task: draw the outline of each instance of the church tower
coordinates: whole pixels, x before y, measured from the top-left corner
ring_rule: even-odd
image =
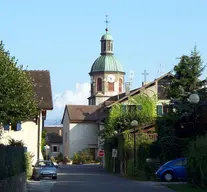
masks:
[[[125,73],[121,64],[116,58],[114,55],[113,49],[114,49],[112,36],[109,33],[107,23],[108,25],[107,15],[106,18],[106,30],[105,28],[106,33],[101,37],[101,51],[100,56],[96,59],[91,68],[91,70],[89,74],[91,79],[91,93],[89,99],[88,97],[89,103],[89,105],[97,105],[103,102],[109,98],[116,95],[123,93],[124,86],[124,77]]]

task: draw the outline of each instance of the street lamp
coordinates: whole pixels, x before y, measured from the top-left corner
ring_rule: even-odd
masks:
[[[196,125],[195,119],[196,121],[195,117],[196,113],[195,115],[195,108],[196,104],[198,104],[200,100],[200,98],[198,94],[197,93],[193,93],[189,96],[188,100],[192,105],[193,103],[193,128],[195,128],[195,123]]]
[[[48,158],[47,157],[49,154],[48,153],[50,149],[50,146],[46,145],[44,147],[46,155],[46,160],[50,159]]]
[[[136,128],[138,125],[138,121],[137,120],[133,120],[132,122],[131,120],[131,125],[134,129],[134,155],[133,153],[134,157],[134,174],[135,174],[136,160]]]

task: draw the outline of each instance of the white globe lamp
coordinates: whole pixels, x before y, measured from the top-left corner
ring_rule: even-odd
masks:
[[[190,95],[188,100],[190,100],[188,101],[192,104],[196,104],[199,103],[200,99],[199,95],[195,93],[194,93]]]

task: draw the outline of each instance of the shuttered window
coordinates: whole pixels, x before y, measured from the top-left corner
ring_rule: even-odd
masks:
[[[161,105],[157,105],[157,116],[162,116],[163,114],[163,106]]]

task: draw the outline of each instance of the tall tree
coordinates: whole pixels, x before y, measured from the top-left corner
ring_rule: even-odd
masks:
[[[175,77],[172,82],[172,84],[170,85],[168,93],[170,97],[175,98],[182,98],[187,92],[187,94],[193,92],[194,90],[198,90],[202,88],[206,81],[202,81],[199,79],[205,67],[201,58],[201,57],[197,51],[196,46],[195,46],[193,51],[191,52],[190,56],[184,55],[180,58],[180,62],[174,67]]]
[[[6,123],[10,122],[19,121],[23,121],[32,118],[34,118],[37,113],[37,102],[34,95],[33,86],[31,79],[23,68],[23,66],[18,66],[15,57],[11,57],[9,51],[5,51],[2,41],[0,43],[0,122]]]

